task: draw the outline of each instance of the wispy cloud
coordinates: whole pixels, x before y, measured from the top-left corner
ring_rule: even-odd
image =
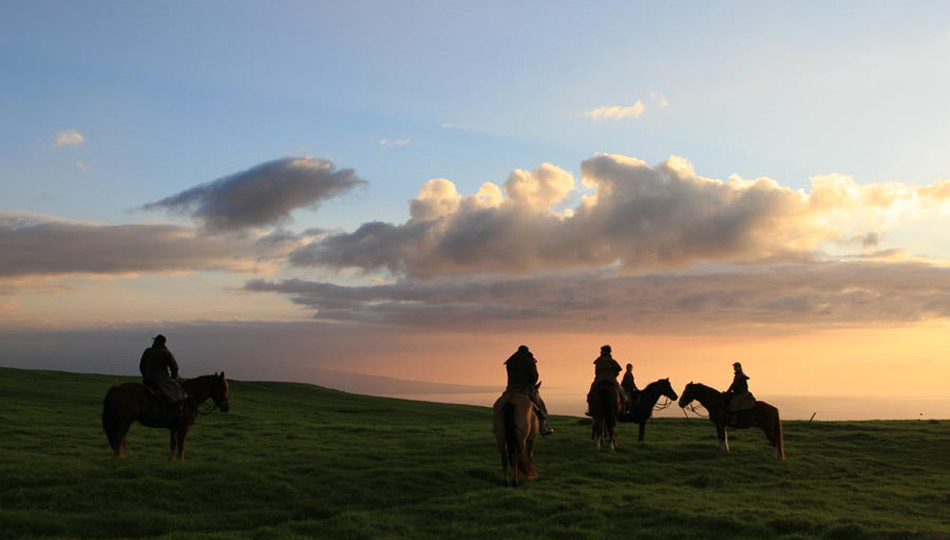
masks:
[[[201,236],[194,228],[160,224],[107,225],[73,221],[33,214],[0,212],[0,278],[52,276],[75,274],[98,274],[158,273],[207,270],[251,272],[268,268],[267,261],[280,257],[294,245],[265,242],[250,238],[224,238]]]
[[[522,277],[441,278],[427,282],[405,281],[384,285],[343,287],[327,283],[287,280],[278,282],[258,280],[247,283],[246,291],[286,294],[294,303],[313,309],[318,320],[369,323],[466,332],[476,328],[495,332],[516,331],[622,332],[631,330],[683,334],[730,330],[750,331],[751,320],[758,328],[791,325],[820,326],[923,321],[950,318],[950,268],[921,262],[847,261],[791,265],[763,265],[756,267],[723,267],[703,272],[662,273],[633,276],[614,271],[578,272]]]
[[[644,112],[647,109],[641,100],[637,100],[633,105],[627,106],[601,106],[585,112],[584,115],[595,120],[619,120],[627,118],[639,118]]]
[[[382,146],[405,146],[411,144],[411,140],[407,139],[381,139],[377,142]]]
[[[189,215],[198,220],[209,230],[222,231],[254,227],[275,226],[289,220],[291,211],[300,208],[314,208],[324,201],[347,192],[367,182],[357,177],[353,169],[336,169],[332,162],[306,157],[289,157],[263,163],[246,170],[189,189],[143,206],[143,210],[164,210]]]
[[[76,166],[81,172],[85,173],[89,172],[89,167],[81,160],[77,160],[75,164],[76,164]]]
[[[657,108],[664,108],[668,106],[669,102],[665,96],[661,93],[655,91],[651,91],[649,95],[652,105]]]
[[[55,147],[70,146],[82,144],[85,142],[85,137],[76,129],[74,128],[69,130],[58,133],[52,146]]]

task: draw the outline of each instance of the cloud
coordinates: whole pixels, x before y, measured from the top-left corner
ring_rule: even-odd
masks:
[[[666,96],[661,93],[652,90],[649,94],[650,99],[653,105],[658,108],[664,108],[668,106],[669,102],[666,97]]]
[[[232,238],[222,239],[200,236],[194,228],[158,224],[108,225],[70,221],[32,214],[0,212],[0,278],[51,276],[73,274],[115,274],[210,270],[249,272],[265,268],[264,261],[277,257],[294,246],[269,246],[250,238]]]
[[[911,322],[950,318],[950,268],[919,262],[848,261],[798,265],[769,265],[757,267],[725,267],[703,271],[632,276],[613,271],[577,272],[525,277],[442,278],[424,282],[405,281],[386,285],[344,287],[328,283],[293,280],[276,281],[254,280],[245,285],[247,291],[285,294],[295,303],[313,310],[317,319],[327,321],[368,323],[462,332],[653,332],[685,334],[734,331],[753,333],[761,329],[782,326],[820,327]]]
[[[85,143],[85,137],[74,128],[69,130],[58,133],[52,146],[55,147],[79,145]]]
[[[428,181],[409,205],[410,219],[402,225],[369,221],[352,232],[329,234],[295,251],[290,258],[292,265],[358,269],[367,272],[386,271],[416,279],[451,274],[525,273],[569,269],[586,269],[617,265],[631,271],[682,267],[699,262],[737,263],[791,261],[820,257],[826,245],[848,245],[856,237],[863,249],[874,249],[880,233],[925,210],[941,209],[950,197],[950,182],[944,180],[922,188],[893,183],[860,185],[848,176],[834,175],[814,177],[811,192],[790,189],[769,178],[745,179],[734,175],[727,181],[700,177],[686,159],[674,157],[656,166],[626,156],[599,154],[581,163],[582,180],[579,185],[570,172],[549,163],[531,171],[515,170],[502,186],[485,182],[475,195],[463,196],[447,178]],[[578,197],[580,202],[571,208],[565,206]]]
[[[383,146],[405,146],[410,144],[412,142],[408,139],[379,139],[379,144]]]
[[[192,216],[211,231],[231,231],[251,227],[275,226],[290,220],[290,213],[297,208],[316,208],[321,202],[347,192],[364,183],[352,169],[336,169],[330,161],[304,157],[300,158],[283,158],[263,163],[246,170],[186,190],[161,200],[143,205],[142,210],[159,209]]]
[[[585,112],[584,115],[595,120],[603,120],[608,119],[615,120],[619,120],[627,118],[639,118],[644,112],[646,108],[641,100],[637,100],[632,106],[601,106]]]
[[[81,160],[77,160],[76,162],[76,166],[81,172],[85,173],[89,172],[89,167]]]

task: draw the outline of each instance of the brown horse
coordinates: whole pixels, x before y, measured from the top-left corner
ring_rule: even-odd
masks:
[[[660,396],[664,396],[670,400],[674,401],[679,398],[671,385],[668,378],[649,383],[640,393],[636,402],[631,404],[628,411],[624,411],[619,420],[622,422],[635,422],[639,424],[639,429],[638,442],[644,442],[645,427],[646,423],[651,417],[657,402]],[[665,408],[665,405],[660,407]]]
[[[182,386],[188,395],[189,414],[186,418],[181,416],[176,405],[169,403],[164,397],[154,393],[141,383],[126,383],[111,387],[107,393],[103,405],[102,424],[110,445],[116,457],[124,458],[128,452],[126,437],[132,423],[136,421],[150,427],[170,429],[170,460],[174,460],[177,452],[178,459],[184,459],[185,439],[191,426],[199,413],[199,408],[207,399],[212,399],[214,403],[212,410],[219,407],[222,412],[228,412],[230,407],[228,382],[223,371],[219,374],[207,375],[184,381]]]
[[[723,393],[702,384],[690,382],[683,390],[679,405],[684,408],[696,399],[709,413],[709,419],[716,427],[721,451],[729,451],[727,427],[742,429],[753,427],[758,427],[763,430],[773,448],[774,458],[781,460],[785,459],[783,432],[782,426],[777,408],[765,402],[757,401],[753,408],[731,413],[727,409]]]
[[[505,475],[506,485],[517,487],[522,478],[533,480],[538,478],[532,460],[540,425],[535,409],[535,405],[526,394],[514,391],[505,391],[493,406],[493,430],[501,457],[503,471]],[[536,392],[540,386],[539,382],[535,387]]]
[[[616,450],[619,445],[616,440],[615,429],[622,407],[621,397],[616,385],[609,382],[605,382],[595,385],[589,404],[590,412],[593,419],[592,438],[599,451],[604,441],[609,440],[612,449]]]

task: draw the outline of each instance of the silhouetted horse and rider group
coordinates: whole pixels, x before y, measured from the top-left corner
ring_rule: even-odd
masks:
[[[668,378],[649,383],[642,391],[636,387],[631,364],[627,364],[623,380],[619,385],[616,378],[623,370],[618,362],[613,359],[610,345],[604,345],[594,363],[595,377],[587,396],[588,410],[587,415],[592,417],[592,438],[599,450],[606,441],[615,450],[617,446],[615,429],[618,422],[634,422],[639,424],[638,440],[643,442],[646,422],[651,418],[661,395],[671,401],[679,400],[678,405],[683,409],[696,400],[709,412],[709,420],[715,425],[722,450],[729,451],[726,428],[762,428],[769,440],[776,459],[785,459],[783,436],[778,410],[765,402],[757,401],[748,390],[748,378],[737,361],[733,366],[735,373],[733,383],[725,393],[698,383],[689,383],[684,389],[681,397],[677,396]],[[532,461],[538,435],[547,435],[554,432],[547,424],[547,409],[539,393],[540,384],[536,358],[523,344],[505,363],[508,374],[508,387],[494,404],[494,431],[507,484],[517,486],[522,479],[533,479],[537,476]]]
[[[785,459],[782,429],[777,408],[756,400],[748,390],[747,377],[738,362],[734,364],[735,377],[728,391],[724,393],[698,383],[688,383],[679,398],[667,378],[652,382],[641,390],[636,387],[631,364],[627,364],[622,382],[618,384],[617,377],[623,371],[619,363],[613,359],[610,345],[604,345],[594,363],[595,375],[587,397],[588,415],[592,417],[592,438],[599,450],[606,441],[614,450],[617,446],[615,427],[618,422],[639,423],[639,441],[644,441],[645,424],[652,416],[660,397],[675,401],[684,408],[697,400],[709,413],[709,419],[716,427],[721,449],[728,451],[727,428],[759,427],[766,433],[777,459]],[[227,413],[231,405],[227,378],[223,372],[184,381],[178,377],[179,366],[163,335],[158,335],[144,352],[139,366],[144,382],[116,385],[109,389],[103,403],[102,424],[113,453],[120,458],[129,453],[126,437],[131,425],[137,421],[147,426],[165,428],[170,430],[170,459],[183,459],[188,431],[199,414],[207,414],[216,409]],[[548,424],[548,411],[539,393],[540,384],[536,358],[523,344],[505,362],[508,378],[507,388],[493,406],[493,427],[507,483],[517,485],[521,479],[532,479],[537,476],[532,461],[538,435],[549,435],[554,431]],[[205,411],[199,410],[209,398],[214,404]]]

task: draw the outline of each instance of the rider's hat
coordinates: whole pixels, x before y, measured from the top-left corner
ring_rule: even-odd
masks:
[[[604,345],[600,348],[602,354],[603,353],[609,353],[611,352],[611,348],[610,345]]]
[[[528,352],[529,348],[525,345],[521,345],[518,347],[518,351],[521,352]]]
[[[164,343],[167,341],[165,336],[161,334],[158,334],[152,339],[157,342]]]

